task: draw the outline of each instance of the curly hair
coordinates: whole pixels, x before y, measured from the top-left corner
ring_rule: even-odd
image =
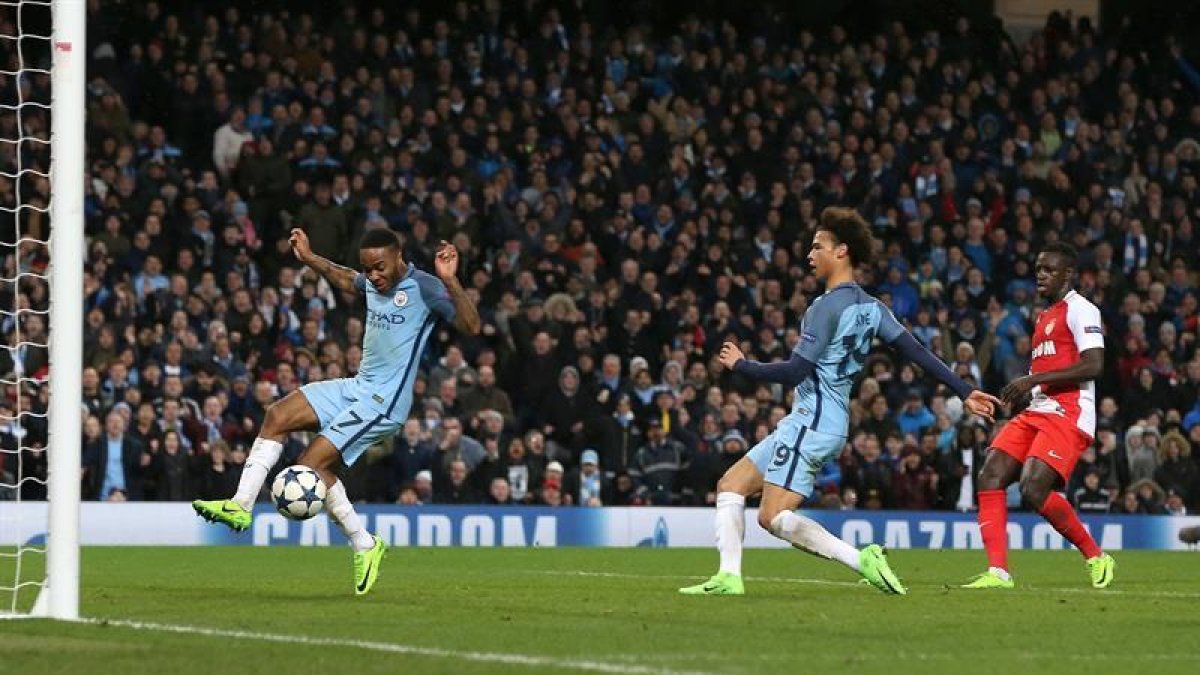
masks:
[[[1078,254],[1075,248],[1069,244],[1061,241],[1048,242],[1041,250],[1041,253],[1048,253],[1058,255],[1063,261],[1067,267],[1074,269],[1077,264]]]
[[[360,238],[359,249],[386,248],[396,250],[400,249],[400,242],[396,234],[392,230],[384,228],[367,230]]]
[[[843,244],[847,246],[851,263],[856,266],[869,260],[872,253],[873,243],[873,238],[868,224],[855,209],[843,207],[828,207],[822,211],[817,231],[827,231],[834,239],[836,244]]]

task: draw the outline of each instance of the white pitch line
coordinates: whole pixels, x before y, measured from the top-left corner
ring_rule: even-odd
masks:
[[[537,668],[565,669],[631,675],[712,675],[701,671],[682,671],[637,664],[621,664],[585,659],[513,653],[471,651],[419,646],[396,643],[325,637],[318,637],[257,632],[184,625],[167,624],[119,619],[88,618],[75,621],[79,623],[146,631],[312,646],[342,647],[370,651]]]
[[[582,571],[571,571],[567,570],[555,571],[537,570],[529,573],[542,575],[590,577],[601,577],[639,579],[671,579],[682,580],[707,578],[703,577],[681,575],[657,575],[625,573]],[[757,581],[838,586],[860,586],[858,582],[827,580],[817,579],[766,577],[746,577],[745,581]]]
[[[1136,597],[1153,597],[1187,599],[1200,599],[1200,592],[1106,589],[1050,587],[1038,587],[1018,587],[1007,592],[1028,593],[1043,593],[1047,592],[1091,595],[1097,597],[1116,595]],[[548,571],[541,570],[530,572],[541,575],[587,577],[602,577],[640,579],[674,579],[679,580],[700,579],[705,577],[682,575],[658,575],[646,574],[564,570]],[[747,576],[744,580],[762,582],[852,587],[860,587],[862,582],[842,581],[794,577],[753,577]],[[947,590],[957,590],[952,584]]]

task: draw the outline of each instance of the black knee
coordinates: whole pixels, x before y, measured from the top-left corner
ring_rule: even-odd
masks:
[[[1004,483],[1004,477],[997,472],[989,470],[986,468],[980,472],[978,479],[978,490],[984,491],[1003,490],[1008,486]]]
[[[998,455],[999,451],[990,448],[988,458],[981,469],[977,479],[977,490],[982,491],[1004,490],[1016,478],[1014,470],[1006,465],[1003,460],[1006,456]]]
[[[1020,483],[1020,492],[1023,502],[1032,509],[1040,512],[1050,492],[1050,488],[1035,481],[1025,480]]]

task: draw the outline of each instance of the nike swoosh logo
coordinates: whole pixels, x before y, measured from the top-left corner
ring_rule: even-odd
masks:
[[[222,511],[225,513],[236,513],[240,511],[237,507],[232,508],[227,505],[222,507]]]
[[[364,591],[368,583],[370,577],[370,573],[372,569],[372,565],[369,564],[364,575],[362,582],[357,586],[357,590],[360,592]]]
[[[1060,459],[1064,459],[1054,451],[1048,451],[1048,456],[1052,458],[1062,460]]]

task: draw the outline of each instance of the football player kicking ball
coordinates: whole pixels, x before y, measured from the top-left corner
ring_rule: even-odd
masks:
[[[439,315],[461,331],[477,335],[481,323],[478,312],[457,280],[458,251],[444,240],[435,255],[435,276],[416,269],[402,259],[400,243],[394,232],[384,229],[366,231],[359,244],[361,272],[340,266],[312,252],[306,233],[294,228],[290,240],[297,259],[324,277],[335,289],[363,294],[367,310],[360,369],[355,377],[309,383],[269,407],[242,473],[236,494],[231,500],[193,501],[193,507],[201,517],[242,532],[252,524],[252,506],[271,468],[278,462],[287,435],[296,431],[320,431],[297,461],[317,471],[327,487],[326,510],[348,539],[354,552],[355,594],[364,596],[374,585],[385,549],[383,540],[367,532],[334,471],[339,463],[350,466],[373,444],[396,433],[408,417],[417,366]]]
[[[1102,372],[1104,344],[1100,313],[1096,306],[1070,288],[1076,265],[1076,250],[1063,243],[1050,243],[1039,253],[1034,269],[1038,294],[1052,303],[1038,315],[1034,331],[1030,374],[1008,384],[1001,392],[1001,399],[1009,406],[1031,396],[1028,407],[1008,423],[994,439],[978,479],[979,524],[990,568],[963,587],[977,589],[1015,587],[1007,566],[1007,486],[1019,480],[1022,499],[1083,553],[1093,587],[1102,589],[1112,582],[1115,566],[1112,556],[1103,553],[1065,498],[1055,489],[1066,484],[1078,459],[1092,441],[1096,421],[1094,380]]]
[[[795,510],[813,492],[815,476],[824,464],[837,456],[847,441],[849,418],[848,400],[855,375],[861,370],[878,337],[954,390],[971,412],[990,420],[999,400],[968,385],[915,339],[878,300],[867,294],[854,280],[855,266],[868,260],[873,246],[868,224],[852,209],[832,207],[823,210],[808,258],[814,274],[828,290],[815,300],[802,319],[800,339],[788,361],[769,364],[746,360],[738,346],[727,341],[718,356],[724,366],[746,376],[796,388],[792,409],[775,430],[725,473],[718,483],[715,524],[720,561],[719,573],[702,584],[679,589],[681,593],[697,595],[740,595],[745,592],[741,572],[745,499],[762,492],[758,523],[772,534],[802,550],[846,565],[884,593],[906,594],[905,587],[891,569],[880,546],[871,544],[860,551]]]

